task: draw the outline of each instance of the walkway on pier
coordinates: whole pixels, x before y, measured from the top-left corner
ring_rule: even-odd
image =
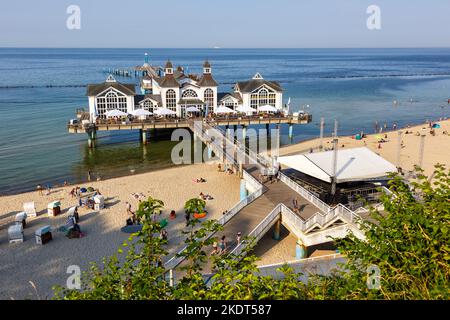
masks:
[[[216,234],[219,239],[225,234],[229,252],[236,247],[236,233],[242,232],[242,237],[246,236],[258,226],[276,206],[281,203],[292,210],[293,204],[293,199],[297,199],[300,210],[297,214],[302,220],[306,220],[320,211],[320,209],[311,203],[288,186],[283,182],[274,180],[273,183],[267,182],[263,184],[266,191],[258,198],[238,212],[233,218],[224,225],[224,230]],[[259,172],[257,166],[245,167],[245,170],[258,180]]]

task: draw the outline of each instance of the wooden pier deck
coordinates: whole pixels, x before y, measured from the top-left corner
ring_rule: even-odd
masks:
[[[304,220],[306,220],[321,210],[292,189],[283,182],[274,180],[272,183],[268,182],[263,183],[266,189],[263,195],[242,209],[224,225],[224,230],[216,234],[219,239],[224,235],[226,236],[227,245],[229,251],[233,250],[236,245],[236,234],[241,231],[243,237],[247,235],[258,226],[258,225],[280,202],[293,209],[293,199],[297,199],[300,209],[297,215]],[[244,168],[249,173],[255,178],[259,180],[259,171],[257,166]]]
[[[197,119],[155,119],[139,121],[114,123],[103,122],[88,124],[67,124],[68,132],[71,133],[88,133],[93,130],[98,131],[132,130],[166,129],[175,128],[189,128],[192,120],[204,121],[202,117]],[[287,124],[291,125],[304,124],[310,123],[312,119],[311,115],[306,114],[298,117],[289,116],[287,117],[253,117],[231,118],[222,118],[208,119],[208,124],[212,126],[230,126],[235,125],[239,126],[281,124]]]

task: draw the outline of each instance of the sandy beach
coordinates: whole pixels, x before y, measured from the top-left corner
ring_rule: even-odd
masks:
[[[79,185],[99,189],[106,199],[106,208],[98,212],[83,208],[79,210],[81,230],[87,235],[80,239],[69,239],[62,233],[54,231],[52,241],[43,246],[35,244],[34,230],[45,225],[51,225],[54,230],[65,223],[67,217],[66,210],[76,204],[76,198],[71,198],[69,193],[73,186],[54,189],[48,196],[33,192],[0,197],[0,284],[0,299],[43,299],[52,297],[52,285],[64,285],[68,276],[66,272],[68,265],[79,265],[83,271],[90,264],[114,253],[129,235],[121,232],[120,228],[124,226],[127,215],[125,208],[125,202],[129,201],[134,211],[138,202],[132,197],[131,193],[141,193],[164,201],[166,209],[161,216],[168,217],[170,210],[177,211],[177,219],[169,221],[168,229],[169,239],[168,251],[172,254],[184,244],[181,230],[185,228],[184,207],[185,201],[198,196],[200,192],[211,195],[214,199],[207,201],[208,219],[219,219],[223,212],[239,201],[240,180],[238,176],[218,172],[215,165],[202,164],[171,168],[164,170],[94,182]],[[24,243],[9,244],[7,230],[16,213],[22,211],[23,202],[35,201],[38,217],[27,219],[27,226],[24,230]],[[48,217],[46,208],[48,203],[55,200],[61,200],[62,214],[56,217]],[[207,183],[195,183],[191,180],[202,177]],[[30,280],[36,285],[37,292],[31,287]]]
[[[398,131],[402,131],[403,148],[401,149],[400,160],[400,165],[404,171],[408,171],[413,170],[415,164],[419,164],[420,144],[420,134],[425,134],[423,166],[425,174],[429,175],[433,172],[435,163],[446,164],[448,169],[450,165],[450,127],[450,120],[438,121],[441,127],[436,129],[434,137],[430,133],[430,129],[428,124],[419,125],[387,132],[383,132],[378,134],[370,134],[365,138],[361,140],[357,140],[350,136],[339,137],[338,145],[339,149],[361,147],[366,146],[396,166],[397,158]],[[314,139],[297,144],[287,146],[280,148],[280,155],[286,155],[309,152],[312,147],[316,153],[320,143],[320,139]],[[332,139],[329,137],[323,137],[323,144],[324,148],[332,148]],[[378,135],[388,141],[380,144],[378,142]],[[407,130],[409,133],[405,134]]]
[[[238,176],[217,172],[215,165],[202,164],[171,168],[164,170],[78,185],[99,189],[106,199],[106,208],[98,212],[84,208],[80,209],[80,226],[86,237],[79,239],[68,239],[61,232],[53,231],[53,241],[44,246],[36,245],[34,231],[43,225],[51,225],[54,230],[65,224],[67,209],[77,204],[76,199],[68,195],[73,185],[52,190],[51,195],[40,195],[38,191],[8,196],[0,197],[0,289],[0,299],[44,299],[52,296],[51,286],[58,284],[65,286],[67,266],[78,265],[84,270],[90,262],[99,261],[104,257],[113,254],[128,235],[121,232],[120,228],[124,226],[127,215],[124,202],[130,201],[134,210],[138,202],[131,194],[139,193],[163,200],[165,204],[164,217],[168,217],[170,210],[178,212],[176,220],[170,221],[168,226],[169,240],[168,250],[172,254],[184,244],[181,231],[185,226],[183,205],[186,200],[197,196],[201,192],[212,195],[214,199],[206,203],[210,219],[219,219],[223,212],[239,201],[239,191],[240,181]],[[450,120],[440,121],[441,128],[435,129],[435,137],[430,134],[428,125],[422,125],[401,129],[404,133],[407,129],[412,134],[403,134],[402,140],[404,145],[401,152],[401,165],[404,170],[412,170],[414,164],[418,162],[420,136],[416,136],[417,132],[426,134],[424,154],[424,169],[427,174],[432,172],[434,164],[439,162],[448,165],[450,161],[450,136],[444,133],[450,131]],[[286,231],[281,242],[274,241],[268,233],[254,251],[261,259],[258,265],[293,260],[295,256],[295,238]],[[356,140],[351,137],[339,137],[339,148],[346,148],[366,146],[393,163],[396,164],[397,132],[392,131],[380,134],[388,141],[381,144],[380,150],[377,135],[370,135],[362,140]],[[21,211],[23,203],[34,200],[39,217],[28,218],[24,243],[8,244],[7,228],[16,214]],[[316,149],[319,145],[319,138],[297,144],[284,147],[280,151],[280,155],[309,152],[310,148]],[[60,200],[62,204],[62,214],[56,217],[48,217],[46,208],[48,203],[55,200]],[[325,148],[331,148],[331,138],[323,139]],[[206,179],[207,183],[194,183],[193,179],[202,177]],[[33,289],[30,280],[34,283],[37,289]]]

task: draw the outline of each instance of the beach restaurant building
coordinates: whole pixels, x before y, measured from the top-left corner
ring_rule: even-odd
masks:
[[[205,115],[209,113],[214,113],[217,107],[226,107],[234,111],[240,106],[253,108],[254,112],[258,112],[259,107],[268,105],[282,111],[282,89],[278,82],[265,80],[258,72],[251,80],[236,83],[233,87],[233,92],[227,93],[218,93],[218,84],[213,77],[211,64],[206,60],[203,65],[203,71],[202,75],[192,74],[185,74],[184,68],[180,66],[175,69],[170,61],[167,61],[163,72],[157,72],[161,69],[147,65],[140,68],[144,73],[140,85],[140,94],[136,94],[134,84],[123,84],[117,81],[110,75],[104,83],[87,85],[87,94],[89,101],[89,112],[92,119],[99,118],[106,118],[107,111],[116,110],[129,114],[138,109],[143,109],[153,113],[156,109],[165,108],[175,112],[177,116],[182,118],[186,116],[186,110],[198,110],[198,114]]]

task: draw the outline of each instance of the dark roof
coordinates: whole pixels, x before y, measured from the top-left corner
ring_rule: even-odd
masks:
[[[179,84],[177,80],[175,78],[173,74],[166,74],[163,79],[159,83],[161,87],[171,87],[171,88],[175,87],[179,88]]]
[[[214,80],[211,74],[203,74],[199,81],[198,80],[198,85],[204,87],[211,87],[218,86],[217,82]]]
[[[135,104],[139,104],[139,103],[148,98],[152,99],[152,100],[156,101],[160,104],[162,102],[161,97],[161,95],[149,94],[145,94],[147,95],[136,95],[135,98]]]
[[[173,65],[171,61],[169,59],[166,63],[165,68],[167,69],[168,68],[172,68],[173,70]]]
[[[210,68],[211,66],[208,60],[206,60],[203,65],[204,68]]]
[[[102,92],[110,88],[113,88],[127,95],[136,95],[135,90],[135,85],[133,84],[124,84],[117,82],[104,82],[106,83],[98,84],[89,84],[87,87],[87,96],[96,96]]]
[[[218,93],[218,101],[220,101],[228,96],[230,96],[236,99],[241,102],[242,102],[242,99],[240,94],[238,93],[226,93],[220,92],[222,93]]]
[[[263,85],[266,85],[272,88],[277,91],[283,91],[283,90],[279,83],[275,81],[268,81],[264,79],[252,79],[252,80],[240,82],[237,82],[238,87],[241,92],[247,93],[251,92],[260,87]]]

